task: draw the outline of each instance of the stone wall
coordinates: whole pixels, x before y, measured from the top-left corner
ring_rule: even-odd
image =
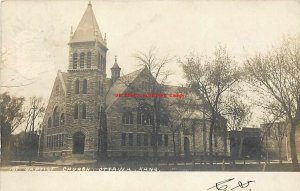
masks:
[[[66,121],[64,125],[61,124],[61,120],[59,126],[54,127],[53,124],[53,112],[55,107],[58,107],[59,116],[61,116],[61,113],[64,113],[66,117],[66,104],[65,93],[64,91],[62,82],[59,76],[60,75],[60,71],[59,71],[54,83],[54,84],[50,97],[45,113],[42,125],[42,127],[44,131],[44,136],[40,138],[42,138],[43,147],[42,156],[45,157],[52,157],[56,158],[61,156],[61,151],[64,149],[63,146],[55,147],[47,147],[47,136],[51,136],[65,133],[66,127]],[[50,128],[48,128],[48,120],[50,116],[52,120],[52,124]]]

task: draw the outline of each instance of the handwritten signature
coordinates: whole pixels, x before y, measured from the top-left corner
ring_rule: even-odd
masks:
[[[216,183],[215,186],[208,188],[207,190],[213,189],[227,191],[227,189],[233,190],[237,188],[247,188],[250,184],[251,183],[256,181],[247,181],[243,183],[242,181],[238,181],[237,183],[237,187],[235,184],[234,186],[236,187],[230,186],[229,188],[228,183],[229,182],[234,180],[234,178],[229,178],[231,179],[227,179]]]

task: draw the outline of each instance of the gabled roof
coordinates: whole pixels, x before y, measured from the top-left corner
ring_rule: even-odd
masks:
[[[94,14],[91,3],[89,3],[87,8],[79,24],[70,41],[70,43],[81,42],[89,42],[96,41],[101,42],[104,44],[105,44],[102,37],[101,33]]]
[[[64,90],[65,96],[67,92],[66,86],[67,88],[66,84],[67,86],[67,77],[68,73],[64,72],[61,72],[59,69],[58,74],[59,80],[61,81],[63,92]]]
[[[146,68],[141,68],[143,69],[140,69],[128,74],[121,77],[116,81],[114,83],[110,89],[106,98],[107,109],[111,107],[114,102],[119,98],[114,95],[117,94],[121,94],[125,92],[125,91],[128,87],[128,85],[132,83],[145,69]]]
[[[121,77],[116,81],[110,89],[107,95],[106,99],[107,109],[111,107],[115,102],[115,101],[119,98],[114,95],[116,94],[123,94],[129,86],[129,85],[133,83],[135,79],[137,79],[140,75],[143,76],[144,76],[148,74],[152,75],[147,67],[145,67],[128,74]],[[164,85],[165,90],[163,90],[167,93],[186,93],[187,90],[188,92],[188,88],[184,87],[168,85]]]

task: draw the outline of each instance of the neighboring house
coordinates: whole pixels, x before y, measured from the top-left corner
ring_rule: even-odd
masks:
[[[295,139],[296,145],[296,151],[298,159],[299,161],[300,159],[300,127],[298,124],[296,131]],[[289,142],[290,138],[290,126],[288,126],[288,135],[287,144],[288,152],[287,154],[288,160],[291,160],[291,157],[290,152],[291,154],[290,147],[290,140]]]
[[[38,149],[39,135],[37,132],[31,133],[33,134],[26,133],[22,131],[20,133],[12,135],[11,143],[11,160],[14,161],[22,161],[31,160],[37,160],[38,158]]]
[[[229,132],[230,146],[230,156],[234,159],[259,159],[261,158],[262,150],[261,152],[262,147],[261,142],[261,132],[260,128],[244,128],[240,131],[231,131]]]
[[[270,160],[291,160],[290,141],[290,125],[289,125],[285,122],[273,122],[275,123],[271,123],[261,124],[261,126],[263,134],[263,148],[266,159],[267,158]],[[297,126],[296,135],[295,134],[296,143],[296,147],[297,151],[298,159],[300,158],[300,130],[299,126]],[[278,154],[281,153],[281,156]]]
[[[278,160],[280,159],[287,160],[288,149],[287,140],[288,142],[287,126],[285,122],[275,122],[273,123],[268,123],[262,124],[260,125],[262,130],[262,137],[263,155],[265,159],[270,160]]]
[[[100,115],[105,112],[107,125],[107,151],[108,157],[149,157],[153,156],[152,147],[153,141],[151,133],[153,122],[153,115],[151,99],[142,102],[138,99],[127,97],[117,97],[116,94],[135,93],[146,93],[150,82],[144,77],[149,74],[149,70],[145,68],[140,69],[121,77],[116,57],[111,72],[111,79],[106,76],[106,54],[108,50],[106,40],[102,36],[90,3],[87,8],[75,32],[71,34],[69,45],[69,62],[67,72],[58,71],[42,124],[43,134],[40,149],[41,155],[45,160],[64,159],[76,155],[81,155],[89,159],[97,159],[101,146]],[[195,113],[193,117],[181,117],[188,124],[172,134],[168,124],[168,114],[162,114],[158,142],[158,156],[173,156],[175,141],[177,154],[189,156],[194,153],[198,155],[205,155],[208,150],[208,132],[209,122],[202,113],[206,110],[197,108],[199,114]],[[219,127],[214,136],[214,145],[215,155],[227,155],[227,133],[225,120],[220,120]],[[182,88],[174,86],[165,86],[165,93],[183,93]],[[189,121],[196,121],[193,126],[189,125]],[[168,100],[177,98],[164,98]]]

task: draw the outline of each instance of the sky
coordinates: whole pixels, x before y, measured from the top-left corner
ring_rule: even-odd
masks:
[[[108,50],[107,59],[107,74],[110,78],[110,69],[114,62],[114,57],[118,55],[118,64],[122,68],[121,73],[126,74],[137,69],[137,62],[133,56],[139,51],[144,52],[155,47],[159,56],[171,55],[177,58],[183,58],[191,52],[195,52],[201,55],[210,55],[218,44],[226,45],[230,54],[241,64],[244,58],[257,52],[263,52],[278,44],[284,35],[300,33],[300,2],[295,0],[285,1],[201,1],[138,1],[134,0],[116,1],[95,0],[91,2],[102,34],[106,33]],[[88,1],[19,1],[7,0],[2,3],[2,49],[3,54],[0,75],[1,92],[8,91],[15,95],[28,97],[33,96],[42,96],[47,102],[58,70],[66,71],[68,63],[68,44],[71,25],[75,30],[87,6]],[[167,66],[175,74],[169,77],[169,84],[178,85],[184,84],[183,74],[179,63],[175,60]]]

